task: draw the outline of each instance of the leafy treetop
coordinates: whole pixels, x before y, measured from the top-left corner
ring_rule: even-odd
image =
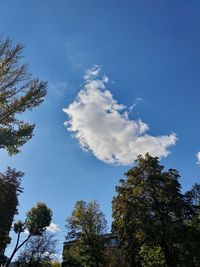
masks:
[[[22,54],[24,46],[20,44],[15,44],[9,39],[4,40],[0,38],[0,148],[7,150],[10,155],[15,154],[19,152],[19,148],[23,145],[32,137],[33,133],[34,125],[30,125],[19,118],[19,115],[27,110],[31,110],[42,102],[46,93],[47,82],[41,81],[37,79],[32,79],[30,74],[28,72],[28,66],[22,62],[23,57]]]

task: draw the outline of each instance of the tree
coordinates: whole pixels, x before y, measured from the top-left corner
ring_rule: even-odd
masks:
[[[24,249],[20,254],[17,261],[22,266],[30,267],[45,266],[51,266],[51,262],[55,257],[56,252],[57,254],[56,244],[57,246],[57,241],[55,238],[55,234],[50,233],[46,231],[41,235],[39,236],[32,236],[26,244]]]
[[[4,260],[4,253],[6,246],[10,243],[10,239],[9,234],[13,221],[15,213],[16,215],[17,213],[18,199],[18,195],[23,191],[21,187],[21,179],[24,174],[21,172],[17,171],[14,169],[8,168],[5,174],[1,173],[0,174],[0,265]]]
[[[105,263],[103,266],[106,267],[118,267],[118,266],[122,267],[126,267],[125,262],[124,264],[123,258],[121,252],[117,246],[115,247],[117,248],[110,248],[112,249],[106,248]]]
[[[200,184],[195,184],[192,188],[192,189],[188,191],[184,194],[185,204],[185,211],[184,216],[185,222],[184,227],[182,233],[182,242],[180,246],[182,252],[181,259],[181,266],[187,267],[188,266],[200,266]]]
[[[51,267],[61,267],[61,263],[57,261],[53,261],[52,263],[51,261]]]
[[[104,215],[100,209],[99,204],[95,201],[87,203],[83,201],[77,201],[77,202],[71,216],[67,218],[67,223],[66,227],[68,231],[66,238],[67,241],[71,241],[70,246],[65,248],[63,256],[64,260],[65,266],[91,266],[100,267],[104,260],[104,245],[103,234],[105,234],[107,229],[107,223]]]
[[[165,257],[161,247],[159,246],[154,246],[154,247],[146,245],[143,245],[140,250],[141,262],[141,266],[144,267],[162,267],[166,266],[165,261]]]
[[[120,185],[116,189],[117,194],[113,199],[113,217],[114,219],[112,227],[113,231],[117,233],[119,237],[121,247],[127,266],[141,266],[141,247],[145,247],[160,248],[167,266],[180,266],[180,245],[182,242],[182,230],[184,226],[184,215],[185,203],[184,198],[180,191],[181,187],[178,181],[179,175],[177,171],[173,169],[169,169],[168,171],[164,171],[164,167],[160,165],[157,157],[151,157],[148,153],[145,157],[139,156],[137,160],[137,165],[131,169],[126,173],[127,179],[120,181]],[[154,255],[160,251],[154,250]],[[145,251],[143,250],[143,256]]]
[[[27,123],[20,119],[19,115],[27,110],[31,110],[42,102],[46,93],[47,82],[40,81],[37,79],[32,79],[31,76],[28,72],[28,68],[27,64],[24,64],[22,60],[23,56],[22,55],[24,47],[20,44],[15,44],[9,39],[4,40],[0,39],[0,149],[6,149],[10,155],[15,154],[19,152],[19,148],[32,138],[34,126]]]
[[[27,214],[27,218],[26,218],[25,222],[19,221],[15,223],[13,228],[15,233],[17,234],[17,241],[14,249],[9,259],[6,263],[5,267],[8,267],[13,258],[16,253],[31,237],[36,236],[42,236],[46,229],[50,224],[52,217],[52,212],[44,203],[38,202],[36,206],[31,209]],[[24,241],[20,243],[20,235],[27,229],[29,233],[27,237]]]

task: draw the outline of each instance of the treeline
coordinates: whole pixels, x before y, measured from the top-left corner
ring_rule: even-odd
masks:
[[[113,215],[112,230],[113,238],[117,241],[116,244],[108,249],[106,245],[106,223],[105,218],[96,202],[92,202],[88,204],[82,201],[78,201],[72,214],[67,220],[67,226],[68,233],[66,237],[67,242],[63,253],[63,266],[104,266],[153,267],[161,266],[176,267],[196,267],[200,266],[200,184],[195,184],[190,191],[183,194],[181,191],[181,186],[179,182],[179,173],[174,169],[164,170],[157,157],[153,157],[148,154],[145,157],[139,156],[137,160],[137,165],[131,169],[125,174],[127,178],[120,180],[119,184],[116,188],[116,194],[113,199],[112,204]]]
[[[87,203],[83,201],[77,201],[71,215],[66,220],[66,228],[67,230],[66,241],[64,245],[62,266],[99,267],[101,266],[108,267],[126,266],[131,267],[154,267],[158,266],[179,267],[196,267],[200,266],[200,184],[195,184],[190,191],[182,193],[179,181],[179,173],[173,169],[165,170],[157,157],[153,157],[148,154],[147,155],[138,157],[136,166],[127,171],[125,179],[121,179],[112,202],[113,217],[112,228],[112,233],[108,236],[108,229],[105,217],[98,203],[94,201]],[[50,224],[52,213],[50,209],[43,203],[39,203],[27,213],[27,219],[23,222],[19,221],[13,224],[13,228],[19,239],[21,233],[28,229],[28,234],[26,239],[20,243],[17,243],[12,255],[5,265],[7,266],[16,252],[27,242],[26,246],[19,255],[18,260],[19,266],[52,266],[52,257],[56,252],[56,241],[54,237],[46,231],[46,227]],[[14,183],[12,179],[11,185],[15,184],[15,192],[21,192],[20,181],[22,174],[9,170],[5,175],[0,177],[1,182],[8,176],[18,177]],[[3,224],[1,220],[1,232],[4,228],[4,236],[7,238],[0,240],[0,247],[5,248],[9,240],[7,223]],[[7,211],[12,212],[8,205],[5,210],[4,215],[11,228],[13,217]],[[6,198],[16,204],[17,200],[16,194],[12,194],[12,198]],[[116,242],[108,245],[109,237]],[[11,191],[8,186],[6,190]],[[7,220],[11,217],[11,221]]]

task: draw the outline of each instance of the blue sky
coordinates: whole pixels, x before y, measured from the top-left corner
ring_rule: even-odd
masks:
[[[110,225],[111,221],[111,201],[115,191],[115,187],[125,171],[132,166],[131,162],[134,157],[127,159],[126,151],[133,151],[136,146],[135,140],[141,140],[146,134],[156,139],[153,141],[145,140],[146,149],[150,147],[153,152],[157,151],[160,156],[166,156],[168,152],[172,152],[166,157],[162,157],[161,162],[168,168],[175,168],[180,171],[183,190],[189,189],[194,183],[199,181],[200,167],[197,163],[196,153],[200,150],[199,132],[200,96],[200,21],[199,17],[200,5],[199,1],[165,1],[155,0],[151,1],[93,0],[42,0],[28,1],[0,0],[0,32],[4,37],[8,36],[18,42],[25,44],[24,61],[28,63],[33,76],[48,81],[48,94],[43,104],[36,109],[23,115],[23,118],[30,122],[36,123],[34,138],[22,148],[21,154],[9,158],[3,150],[0,155],[0,170],[4,171],[8,165],[26,173],[23,179],[24,192],[20,197],[19,217],[24,218],[26,212],[38,201],[44,201],[54,211],[53,222],[59,225],[61,230],[58,234],[58,240],[62,243],[66,232],[64,226],[66,217],[70,215],[76,201],[81,199],[87,201],[97,199]],[[86,110],[74,109],[73,102],[90,109],[92,115],[88,121],[77,115],[85,114]],[[107,101],[109,111],[112,115],[107,121],[98,110],[103,110],[103,100]],[[97,84],[88,92],[86,87],[94,81],[104,83],[103,88]],[[91,106],[90,97],[94,97],[94,91],[97,97],[103,97]],[[70,132],[63,123],[68,120],[68,127],[72,127]],[[110,133],[116,142],[109,142]],[[90,77],[83,77],[89,69]],[[129,134],[124,136],[124,129],[128,129]],[[62,109],[67,108],[68,117]],[[105,157],[106,152],[110,153],[110,158]],[[80,89],[85,99],[80,98]],[[81,146],[93,151],[84,151]],[[96,76],[91,73],[95,71],[99,72]],[[80,118],[84,125],[77,123]],[[116,106],[123,105],[124,110]],[[133,137],[129,131],[135,131]],[[146,128],[142,133],[141,126]],[[130,126],[134,121],[136,126]],[[108,149],[103,153],[103,147]],[[116,146],[119,141],[120,149]],[[157,142],[162,145],[161,150]],[[114,158],[113,164],[109,163]],[[176,140],[171,137],[176,136]],[[161,135],[164,139],[160,140]]]

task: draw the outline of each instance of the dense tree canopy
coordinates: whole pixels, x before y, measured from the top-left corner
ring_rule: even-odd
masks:
[[[104,215],[100,209],[99,204],[95,201],[87,203],[83,201],[77,201],[77,202],[71,216],[67,218],[67,225],[66,225],[68,232],[66,238],[67,241],[72,241],[71,246],[64,251],[64,258],[65,266],[84,266],[93,267],[91,266],[100,267],[104,259],[104,245],[103,234],[105,234],[107,229],[107,223]]]
[[[29,232],[29,234],[33,236],[38,235],[42,235],[42,234],[46,229],[47,226],[49,226],[52,218],[52,211],[44,203],[40,202],[38,202],[36,206],[37,207],[34,207],[27,213],[26,226]]]
[[[42,102],[46,92],[47,83],[43,81],[39,81],[38,79],[32,79],[30,74],[28,72],[28,67],[22,60],[23,45],[19,44],[15,44],[9,39],[4,40],[0,38],[0,148],[7,150],[10,155],[14,154],[19,152],[19,148],[24,144],[32,137],[34,126],[27,123],[20,119],[19,115],[27,110],[31,110]]]
[[[131,169],[126,173],[127,179],[120,181],[120,185],[116,187],[117,194],[113,200],[113,231],[117,233],[119,237],[121,247],[127,266],[171,266],[199,266],[200,264],[198,253],[199,249],[199,242],[196,237],[199,237],[199,186],[196,185],[192,190],[183,195],[180,190],[179,175],[177,171],[173,169],[169,169],[168,171],[164,171],[164,167],[160,164],[158,158],[153,158],[148,153],[145,157],[139,156],[137,161],[137,165]]]
[[[21,178],[24,174],[21,172],[19,172],[14,169],[8,168],[5,174],[1,173],[0,174],[0,263],[2,259],[3,260],[4,251],[6,247],[10,242],[10,240],[9,233],[13,222],[14,216],[17,212],[18,200],[18,195],[22,192],[21,183]]]
[[[192,188],[192,189],[186,192],[184,196],[186,205],[185,216],[185,224],[182,233],[183,238],[182,238],[184,242],[182,242],[182,256],[185,265],[182,266],[200,266],[200,184],[195,184]]]

